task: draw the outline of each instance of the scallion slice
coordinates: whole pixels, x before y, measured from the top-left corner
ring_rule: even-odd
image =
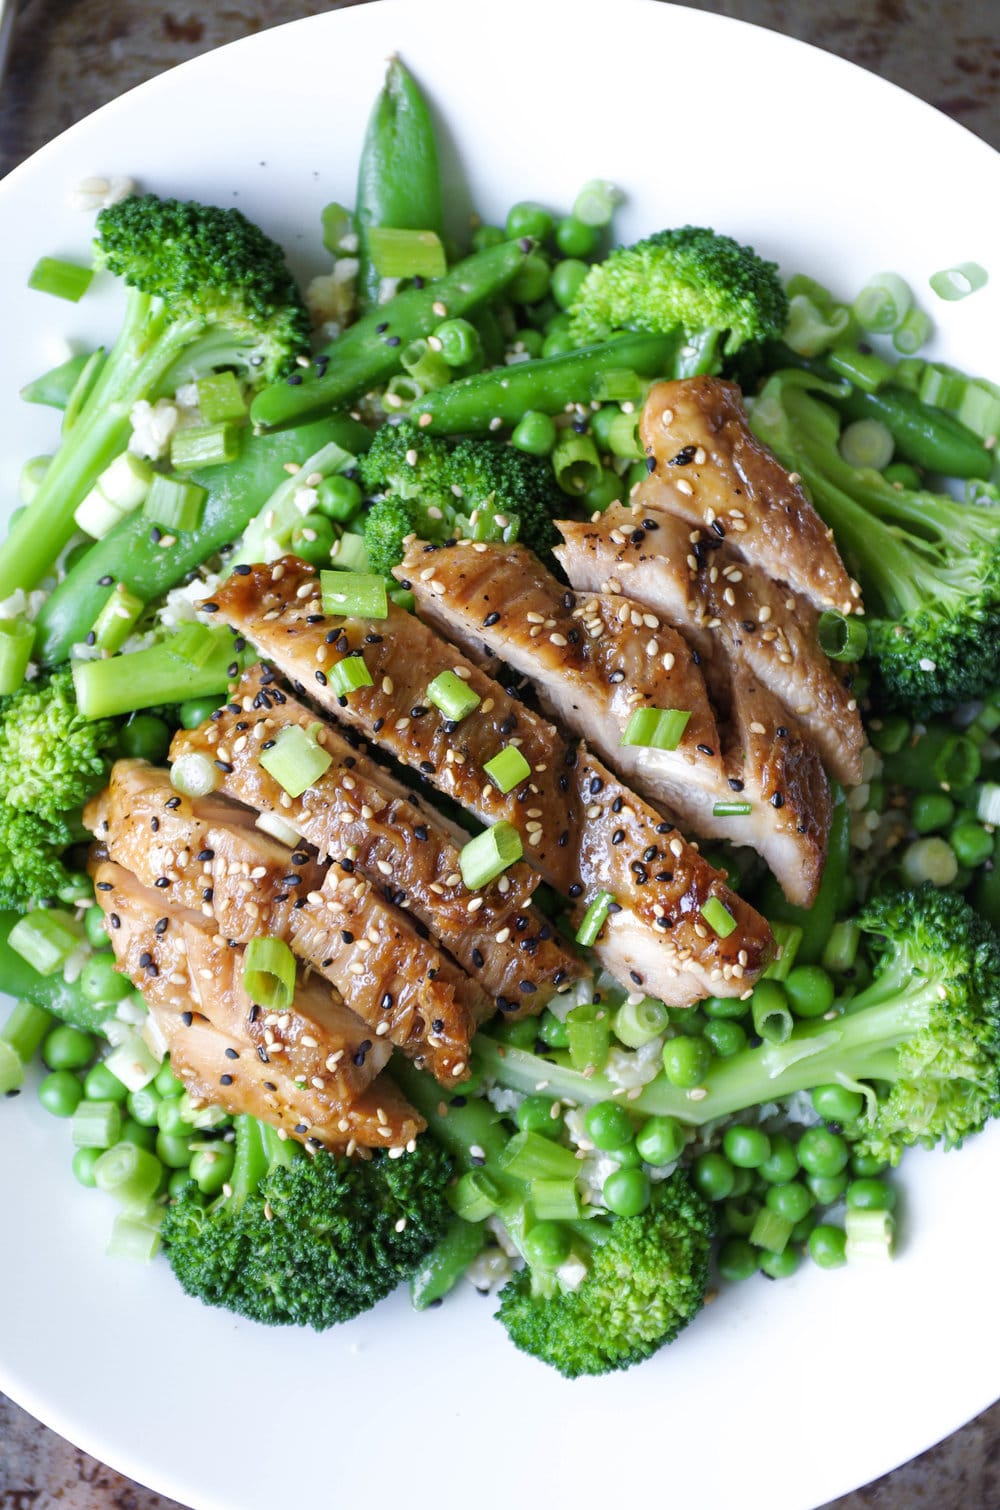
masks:
[[[469,1222],[481,1222],[494,1213],[501,1203],[501,1194],[494,1180],[480,1167],[465,1172],[448,1194],[449,1204],[456,1215]]]
[[[603,470],[597,448],[591,436],[567,429],[561,431],[551,455],[551,465],[558,485],[562,491],[573,497],[579,497],[599,482]]]
[[[171,784],[177,792],[190,798],[206,796],[217,789],[221,780],[220,773],[210,758],[198,752],[191,752],[180,756],[171,766],[170,777]]]
[[[110,1149],[118,1140],[121,1132],[121,1112],[117,1102],[83,1099],[75,1110],[70,1121],[70,1131],[74,1148]]]
[[[160,1226],[165,1209],[151,1205],[140,1214],[127,1209],[119,1213],[115,1220],[106,1251],[107,1256],[135,1262],[150,1262],[156,1254],[161,1244]]]
[[[28,286],[34,290],[49,294],[73,302],[78,302],[89,287],[94,275],[94,269],[57,258],[43,257],[38,260],[28,279]]]
[[[481,699],[455,672],[447,670],[438,674],[428,686],[425,694],[428,702],[439,709],[449,721],[457,723],[462,721],[479,707]]]
[[[644,385],[635,370],[624,368],[622,369],[609,369],[596,375],[591,385],[591,398],[600,402],[636,402],[642,398]]]
[[[201,521],[208,494],[206,489],[188,480],[155,474],[143,506],[145,516],[154,523],[168,530],[190,531],[196,529]]]
[[[209,375],[199,380],[197,384],[199,410],[208,425],[242,418],[246,412],[246,405],[240,385],[234,373],[228,371]]]
[[[409,342],[400,354],[400,362],[406,372],[419,383],[425,393],[442,386],[451,380],[451,370],[441,353],[430,346],[426,338],[420,337]]]
[[[439,236],[434,231],[406,229],[383,226],[372,226],[369,231],[369,250],[375,271],[383,278],[412,278],[418,276],[431,279],[441,277],[447,270],[445,251]]]
[[[189,427],[177,431],[171,440],[170,457],[171,465],[180,470],[188,470],[221,464],[235,459],[239,451],[239,435],[234,426],[224,421],[210,424]]]
[[[287,944],[283,940],[273,937],[258,937],[249,941],[245,952],[242,984],[250,999],[268,1011],[286,1011],[294,1000],[296,973],[295,958]]]
[[[92,629],[93,639],[91,643],[99,649],[114,653],[122,647],[145,607],[144,602],[121,583],[117,583],[94,622]]]
[[[361,574],[368,572],[369,564],[365,544],[362,536],[345,531],[335,542],[331,550],[331,561],[339,571]]]
[[[520,834],[509,821],[501,820],[465,844],[460,852],[459,863],[464,885],[470,890],[476,890],[488,884],[523,857],[523,848]]]
[[[131,1092],[142,1090],[154,1080],[161,1066],[161,1061],[138,1033],[131,1030],[103,1061],[107,1069]]]
[[[278,783],[289,796],[297,798],[324,774],[332,762],[332,757],[320,747],[315,737],[299,725],[289,725],[279,730],[272,748],[262,751],[259,763]]]
[[[348,656],[333,666],[328,674],[329,685],[336,695],[346,697],[357,690],[374,685],[372,676],[362,657]]]
[[[382,619],[388,616],[386,580],[378,574],[339,570],[325,570],[320,573],[322,596],[322,607],[325,614]]]
[[[530,1185],[532,1209],[537,1220],[576,1220],[582,1215],[578,1189],[574,1179],[540,1177],[532,1180]]]
[[[557,1179],[573,1180],[580,1168],[575,1151],[534,1131],[521,1131],[511,1138],[501,1153],[498,1161],[501,1168],[520,1179]]]
[[[574,218],[591,227],[604,227],[610,223],[615,209],[624,197],[622,191],[609,180],[593,179],[586,183],[576,196],[572,211]]]
[[[585,947],[590,947],[595,943],[610,913],[611,907],[615,900],[612,893],[601,890],[588,906],[575,937],[577,942]]]
[[[817,625],[817,635],[820,647],[829,658],[840,661],[856,661],[864,654],[868,639],[866,626],[860,618],[846,617],[835,610],[825,610],[819,617]]]
[[[636,710],[630,718],[620,742],[622,746],[632,746],[674,751],[679,745],[691,716],[689,711],[671,709],[646,708]]]
[[[893,332],[902,324],[913,302],[912,293],[908,285],[898,274],[887,272],[876,275],[855,299],[852,308],[858,324],[866,331],[885,334]]]
[[[0,620],[0,695],[7,695],[14,692],[23,684],[35,637],[35,626],[25,619],[16,618]]]
[[[714,896],[709,898],[700,910],[704,920],[720,938],[725,938],[732,934],[737,926],[736,920],[725,905],[719,898]]]
[[[929,340],[933,332],[933,325],[929,316],[921,309],[914,307],[907,314],[893,334],[893,345],[897,351],[906,356],[911,356],[922,348]]]
[[[82,927],[71,915],[56,909],[38,909],[18,920],[8,935],[8,945],[41,975],[48,976],[59,970],[80,945],[84,937]]]
[[[517,746],[507,745],[499,753],[484,764],[484,771],[500,792],[506,795],[531,775],[532,768]]]
[[[720,801],[713,806],[713,816],[717,818],[748,816],[752,811],[752,804],[747,801]]]
[[[951,302],[963,299],[985,286],[988,281],[988,273],[980,264],[970,261],[933,273],[929,279],[930,287],[942,299]]]
[[[980,822],[995,825],[1000,825],[1000,785],[994,782],[985,782],[980,786],[977,799],[976,815]]]
[[[155,1196],[163,1173],[163,1166],[155,1154],[129,1141],[124,1140],[107,1146],[107,1150],[94,1164],[94,1176],[96,1187],[129,1207],[142,1207]],[[81,1111],[87,1105],[85,1101],[77,1111]]]
[[[354,237],[356,247],[356,234],[354,230],[354,218],[351,212],[337,202],[331,202],[321,211],[322,235],[325,248],[334,257],[346,250],[343,244],[344,238],[349,236]]]
[[[838,447],[843,458],[850,466],[872,468],[880,471],[891,462],[895,448],[894,437],[885,425],[873,418],[862,418],[847,424],[841,434]]]
[[[895,1234],[895,1223],[892,1214],[885,1210],[878,1210],[848,1206],[844,1221],[846,1236],[845,1254],[848,1262],[887,1261],[893,1256]]]

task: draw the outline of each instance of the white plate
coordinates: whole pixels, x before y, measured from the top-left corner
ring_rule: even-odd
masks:
[[[802,1272],[779,1285],[759,1279],[723,1295],[672,1348],[627,1375],[569,1384],[515,1352],[472,1290],[420,1318],[400,1295],[352,1325],[325,1335],[261,1330],[185,1300],[162,1261],[145,1270],[103,1258],[110,1209],[71,1180],[67,1131],[27,1095],[0,1108],[0,1386],[58,1431],[131,1476],[200,1510],[267,1510],[290,1501],[338,1506],[403,1500],[416,1510],[499,1505],[513,1495],[580,1510],[638,1499],[707,1510],[804,1510],[879,1475],[962,1424],[1000,1392],[1000,1308],[993,1302],[1000,1227],[995,1196],[1000,1128],[957,1155],[908,1157],[899,1260],[881,1271]],[[0,396],[0,463],[5,497],[13,499],[21,459],[54,443],[52,415],[17,403],[17,386],[57,356],[60,336],[108,333],[116,306],[98,296],[75,307],[25,291],[26,276],[40,253],[83,253],[91,223],[64,203],[67,188],[91,172],[132,174],[153,191],[237,204],[287,244],[300,271],[319,262],[319,209],[333,197],[350,204],[362,130],[389,51],[400,50],[439,108],[456,206],[470,199],[489,217],[525,196],[568,207],[582,179],[607,175],[629,193],[619,226],[626,237],[685,221],[713,224],[848,293],[881,268],[896,268],[927,294],[927,274],[963,259],[997,266],[1000,157],[948,120],[880,80],[806,46],[723,18],[631,0],[511,0],[489,8],[439,0],[389,1],[293,23],[200,58],[123,97],[42,150],[0,187],[0,293],[5,329]],[[935,304],[942,356],[998,378],[1000,276],[965,304]]]

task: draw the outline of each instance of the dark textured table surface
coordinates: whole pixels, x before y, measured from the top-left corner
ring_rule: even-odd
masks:
[[[227,4],[150,3],[146,0],[31,0],[19,6],[9,74],[0,98],[0,175],[54,135],[117,94],[201,52],[270,26],[337,7],[294,0],[232,0]],[[927,100],[1000,149],[1000,0],[824,0],[823,5],[787,0],[694,0],[694,8],[727,14],[781,31],[851,59]],[[159,1510],[182,1508],[128,1481],[60,1439],[0,1395],[0,1510]],[[835,1502],[825,1510],[1000,1510],[1000,1408],[998,1404],[940,1445],[873,1484]]]

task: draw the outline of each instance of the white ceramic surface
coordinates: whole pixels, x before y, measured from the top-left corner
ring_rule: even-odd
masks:
[[[568,1384],[515,1352],[472,1290],[419,1318],[400,1295],[350,1326],[326,1335],[261,1330],[185,1300],[162,1262],[144,1270],[103,1258],[110,1207],[71,1179],[67,1130],[26,1095],[0,1108],[0,1386],[54,1428],[120,1470],[200,1510],[265,1510],[289,1502],[341,1507],[399,1502],[424,1510],[521,1500],[591,1510],[621,1501],[683,1506],[685,1510],[805,1510],[887,1470],[965,1422],[1000,1392],[1000,1317],[992,1262],[1000,1243],[996,1190],[1000,1130],[952,1156],[912,1155],[906,1162],[900,1258],[886,1269],[801,1273],[777,1285],[761,1279],[722,1295],[671,1349],[629,1374]],[[949,121],[896,89],[834,58],[742,23],[641,0],[514,0],[488,7],[452,0],[385,0],[263,33],[183,66],[115,102],[49,145],[0,186],[0,293],[5,323],[0,385],[0,486],[12,508],[21,460],[54,444],[53,415],[18,403],[18,385],[58,358],[63,337],[108,334],[117,316],[113,290],[97,290],[77,308],[25,290],[25,277],[39,254],[81,255],[91,222],[66,205],[66,189],[91,172],[131,174],[154,191],[236,204],[286,243],[300,272],[320,265],[319,208],[332,197],[350,203],[362,129],[389,51],[400,50],[439,108],[456,218],[470,201],[493,219],[523,196],[567,207],[584,178],[607,175],[629,194],[618,224],[625,238],[684,220],[713,224],[848,293],[882,267],[902,271],[935,307],[942,356],[999,378],[1000,276],[965,304],[940,305],[925,288],[930,271],[967,259],[994,266],[1000,235],[1000,157]]]

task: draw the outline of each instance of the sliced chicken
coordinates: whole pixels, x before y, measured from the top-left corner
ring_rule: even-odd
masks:
[[[300,1140],[337,1148],[404,1146],[424,1126],[391,1081],[378,1074],[389,1058],[388,1044],[374,1040],[337,994],[314,980],[298,979],[293,1005],[281,1014],[266,1014],[250,1000],[242,984],[243,950],[229,945],[198,912],[165,905],[159,893],[141,885],[128,870],[99,858],[92,866],[98,900],[106,914],[115,957],[143,995],[168,1043],[172,1067],[196,1099],[262,1118]]]
[[[277,816],[323,855],[335,860],[350,852],[356,870],[378,886],[395,905],[409,909],[509,1016],[538,1012],[552,994],[588,974],[587,967],[558,939],[550,923],[529,904],[539,876],[521,863],[473,896],[461,880],[459,852],[467,837],[401,785],[395,777],[328,725],[318,726],[316,715],[268,679],[259,665],[245,675],[230,704],[196,730],[178,730],[171,748],[172,759],[197,752],[215,759],[224,751],[222,791],[251,808]],[[318,740],[334,760],[328,771],[296,799],[289,796],[259,762],[261,747],[289,725],[318,730]]]
[[[164,812],[164,793],[173,793],[167,773],[137,761],[113,770],[109,792],[88,806],[88,816],[110,858],[130,869],[143,885],[210,920],[223,939],[242,944],[264,933],[287,939],[294,951],[335,986],[372,1033],[396,1044],[448,1086],[468,1075],[470,1043],[475,1024],[493,1012],[492,1000],[431,942],[412,920],[355,872],[345,850],[335,873],[323,883],[324,873],[305,850],[293,851],[254,827],[254,813],[225,798],[196,799],[169,810],[187,847],[164,874],[162,846],[148,843],[150,812]],[[197,810],[210,810],[211,823],[194,816]]]
[[[490,826],[503,818],[519,831],[525,857],[551,885],[575,902],[577,918],[603,892],[610,893],[615,907],[597,944],[598,957],[621,979],[680,1005],[708,994],[738,994],[748,988],[772,955],[773,940],[765,921],[724,884],[724,879],[677,832],[588,753],[569,746],[555,728],[530,711],[412,615],[392,606],[385,620],[333,619],[324,615],[315,569],[291,557],[231,578],[214,597],[217,613],[340,720],[363,733]],[[482,702],[456,729],[424,703],[427,686],[441,671],[457,668]],[[501,793],[483,769],[505,744],[518,745],[531,773],[508,794]],[[362,659],[372,683],[341,697],[328,683],[331,669],[347,657]],[[734,925],[723,938],[707,925],[701,911],[711,896],[719,899]]]
[[[779,704],[735,663],[731,671],[741,690],[737,701],[726,688],[734,735],[725,751],[702,677],[686,641],[653,614],[622,597],[573,593],[564,589],[524,547],[462,543],[434,555],[434,590],[420,576],[428,560],[428,547],[416,541],[396,574],[411,581],[420,615],[481,662],[484,649],[526,676],[546,709],[589,743],[623,778],[700,835],[752,846],[767,859],[790,899],[801,906],[811,903],[821,874],[831,810],[828,785],[816,749],[797,735]],[[691,717],[675,751],[621,744],[635,710],[646,708],[687,710]],[[782,729],[772,746],[764,749],[764,730]],[[749,814],[732,813],[733,802],[752,803]],[[729,816],[715,814],[718,804],[726,804]]]
[[[730,664],[743,661],[761,684],[771,691],[816,744],[830,773],[846,785],[860,782],[864,734],[855,696],[817,645],[815,611],[807,601],[777,587],[765,574],[736,560],[714,532],[692,531],[674,516],[649,508],[635,516],[627,506],[613,505],[596,522],[558,521],[564,544],[554,552],[576,590],[620,594],[658,614],[683,633],[693,647],[714,701],[726,700]]]
[[[806,596],[817,608],[834,608],[847,615],[860,610],[860,588],[849,578],[835,546],[833,535],[817,514],[793,474],[789,474],[751,432],[738,386],[718,378],[702,376],[654,385],[642,412],[640,435],[647,454],[656,467],[638,487],[634,502],[675,514],[693,528],[711,530],[729,542],[740,557]]]

